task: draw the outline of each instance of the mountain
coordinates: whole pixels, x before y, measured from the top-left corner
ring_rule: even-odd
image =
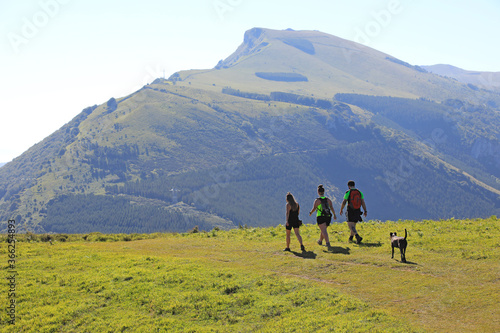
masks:
[[[468,85],[472,88],[482,88],[492,90],[500,91],[500,72],[487,72],[471,71],[465,70],[451,65],[439,64],[438,65],[426,66],[420,66],[428,71],[445,77],[449,77],[455,79],[460,82],[464,83]]]
[[[283,223],[285,195],[290,190],[303,207],[301,217],[306,222],[314,222],[305,215],[316,196],[316,186],[322,182],[338,211],[348,180],[354,179],[365,195],[371,220],[484,217],[500,213],[500,96],[498,92],[472,86],[435,74],[365,46],[316,31],[283,31],[255,28],[245,32],[244,40],[234,53],[211,69],[176,72],[168,80],[158,79],[128,96],[112,98],[106,103],[89,107],[61,128],[0,169],[0,215],[2,221],[15,217],[21,230],[63,233],[185,231],[191,229],[233,228],[239,225],[266,226]]]
[[[314,95],[321,98],[331,99],[334,93],[352,93],[409,98],[423,97],[438,101],[450,98],[458,98],[470,95],[471,89],[465,85],[455,84],[450,79],[427,74],[423,68],[411,65],[389,55],[350,41],[316,31],[283,31],[255,28],[245,32],[243,44],[231,55],[211,70],[191,71],[182,71],[174,75],[173,79],[180,79],[205,89],[220,90],[220,86],[226,86],[230,83],[232,88],[257,92],[268,93],[275,90],[291,92],[303,95]],[[300,80],[293,82],[286,78],[276,78],[276,80],[264,80],[255,73],[286,73],[306,77],[305,81]]]

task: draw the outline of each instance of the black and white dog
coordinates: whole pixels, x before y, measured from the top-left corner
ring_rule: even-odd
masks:
[[[399,248],[401,253],[401,261],[406,264],[406,258],[405,256],[407,244],[407,239],[406,241],[407,235],[407,231],[405,228],[405,238],[397,236],[396,232],[392,233],[391,231],[390,236],[390,237],[392,249],[392,257],[390,258],[394,258],[394,248]]]

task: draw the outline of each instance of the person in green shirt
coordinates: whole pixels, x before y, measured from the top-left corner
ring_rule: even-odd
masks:
[[[314,211],[317,211],[317,223],[321,231],[319,240],[316,242],[320,245],[322,245],[323,238],[324,239],[328,248],[330,248],[329,235],[328,237],[327,228],[330,224],[332,216],[336,221],[336,216],[335,211],[333,207],[332,202],[329,198],[325,197],[325,191],[324,186],[320,184],[317,189],[319,197],[314,201],[313,207],[309,214],[310,217]]]
[[[342,201],[340,212],[341,216],[344,208],[347,203],[347,208],[346,213],[347,221],[350,232],[349,242],[353,242],[353,237],[356,237],[357,244],[360,244],[363,238],[357,233],[356,227],[356,223],[362,221],[362,215],[367,216],[367,211],[364,199],[364,195],[360,190],[356,189],[354,181],[350,180],[348,183],[349,190],[345,192],[343,203]],[[362,206],[364,212],[360,211]]]

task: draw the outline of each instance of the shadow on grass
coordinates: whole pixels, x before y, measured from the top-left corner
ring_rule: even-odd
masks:
[[[313,252],[311,251],[307,251],[301,252],[291,251],[294,255],[305,259],[316,259],[317,255]]]
[[[414,262],[408,261],[404,262],[400,260],[394,258],[393,260],[398,262],[402,264],[413,265],[419,265],[419,264]]]
[[[382,245],[382,243],[381,242],[373,243],[368,243],[362,242],[361,244],[357,244],[361,247],[381,247]]]
[[[323,252],[330,253],[339,254],[343,254],[348,255],[350,254],[350,248],[348,247],[345,248],[337,246],[333,246]]]

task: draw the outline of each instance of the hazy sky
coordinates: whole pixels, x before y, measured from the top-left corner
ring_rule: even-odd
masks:
[[[275,29],[317,30],[361,43],[415,65],[450,64],[464,69],[483,71],[500,71],[500,44],[497,39],[500,28],[500,0],[352,0],[138,0],[0,0],[0,125],[0,162],[8,162],[68,122],[85,107],[105,102],[111,97],[121,97],[129,94],[158,77],[167,76],[180,70],[214,67],[218,61],[230,55],[242,43],[244,32],[254,26]]]

